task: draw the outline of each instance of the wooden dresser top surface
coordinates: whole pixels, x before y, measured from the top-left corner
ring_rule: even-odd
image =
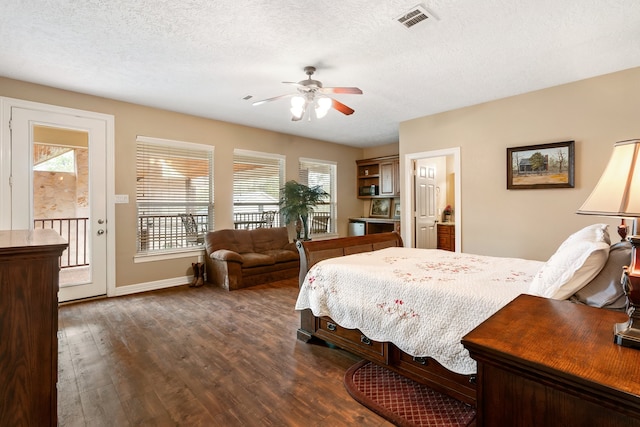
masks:
[[[481,354],[483,359],[487,357],[502,364],[508,364],[560,382],[618,396],[635,401],[640,400],[640,350],[623,347],[613,343],[613,324],[626,321],[629,317],[623,313],[574,304],[569,301],[559,301],[527,295],[521,295],[464,337],[461,342],[473,353]]]
[[[15,250],[19,248],[28,248],[46,246],[55,246],[66,247],[67,243],[55,230],[49,229],[37,229],[33,230],[0,230],[0,252]]]

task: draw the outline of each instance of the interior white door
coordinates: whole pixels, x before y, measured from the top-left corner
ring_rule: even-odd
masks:
[[[74,168],[87,168],[69,174],[70,178],[85,181],[87,191],[78,197],[80,214],[68,215],[55,221],[38,223],[38,228],[55,228],[69,241],[70,247],[63,256],[73,253],[73,258],[80,254],[80,261],[68,261],[74,266],[65,268],[65,260],[61,258],[61,273],[59,301],[67,301],[107,294],[107,190],[106,169],[107,123],[102,120],[75,115],[11,106],[11,229],[34,229],[34,203],[47,203],[52,206],[57,204],[56,191],[69,191],[67,187],[61,183],[56,184],[52,181],[46,184],[39,183],[34,189],[34,155],[34,142],[39,146],[40,141],[33,140],[37,130],[46,129],[64,132],[86,133],[86,151],[83,155],[86,160],[76,162]],[[47,191],[55,196],[40,197],[40,191]],[[61,174],[56,179],[64,180],[66,175]],[[83,216],[87,220],[77,221]]]
[[[437,233],[436,229],[437,209],[437,192],[436,179],[437,169],[435,164],[427,159],[419,159],[414,162],[414,176],[415,182],[414,187],[415,209],[415,248],[433,249],[437,247]]]

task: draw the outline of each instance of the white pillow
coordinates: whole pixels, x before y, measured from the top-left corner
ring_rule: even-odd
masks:
[[[607,262],[610,246],[610,240],[606,224],[595,224],[584,228],[568,237],[538,272],[530,284],[529,293],[535,295],[560,300],[566,299],[587,285],[602,269]]]

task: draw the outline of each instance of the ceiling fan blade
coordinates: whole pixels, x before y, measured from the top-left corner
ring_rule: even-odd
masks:
[[[336,100],[331,98],[332,102],[332,108],[333,108],[337,110],[346,115],[350,115],[354,113],[355,110],[343,104]]]
[[[343,94],[363,94],[362,90],[356,87],[324,87],[319,90],[324,93]]]
[[[269,102],[294,96],[294,94],[285,94],[287,95],[282,95],[266,99],[254,102],[252,105],[255,106],[260,105],[264,103]]]
[[[299,88],[305,88],[305,85],[304,85],[299,82],[286,82],[284,81],[281,83],[295,86]]]

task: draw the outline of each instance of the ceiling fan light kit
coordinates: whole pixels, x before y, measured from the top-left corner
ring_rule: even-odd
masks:
[[[305,99],[305,97],[298,95],[296,95],[291,98],[291,106],[292,120],[297,121],[301,120],[310,105],[315,105],[314,109],[317,120],[325,117],[332,105],[332,101],[330,98],[319,95],[312,99]],[[311,115],[309,115],[309,120],[311,119]]]
[[[325,97],[321,97],[317,99],[316,103],[317,105],[315,109],[316,115],[319,119],[324,117],[328,112],[332,105],[332,103],[330,99]]]
[[[254,106],[268,102],[284,98],[291,98],[291,106],[290,111],[292,115],[292,121],[299,121],[304,117],[306,112],[309,111],[308,119],[311,120],[311,111],[313,110],[317,119],[325,117],[329,110],[332,108],[346,115],[353,114],[353,109],[326,95],[329,94],[362,94],[362,91],[356,87],[333,87],[325,88],[320,81],[310,78],[315,73],[316,68],[312,66],[308,66],[303,69],[309,78],[298,82],[282,82],[285,84],[295,85],[299,94],[286,94],[254,102]]]

